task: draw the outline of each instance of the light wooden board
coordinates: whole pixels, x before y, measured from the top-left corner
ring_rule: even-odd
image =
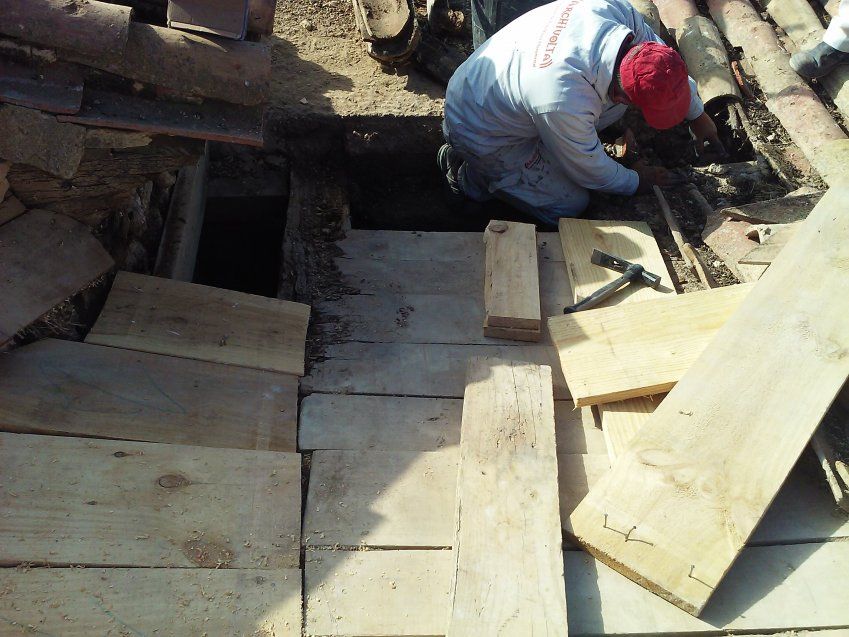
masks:
[[[271,637],[293,637],[301,635],[301,574],[300,570],[208,569],[41,568],[25,570],[0,569],[0,633],[7,635],[29,634],[71,637],[89,637],[93,635],[251,635]]]
[[[549,329],[559,352],[560,362],[573,399],[580,406],[611,402],[669,391],[691,366],[724,323],[735,311],[751,289],[751,284],[729,286],[598,309],[592,309],[549,319]]]
[[[35,321],[54,307],[88,286],[113,266],[112,259],[86,226],[66,216],[40,210],[32,210],[0,226],[0,341],[1,346],[19,331]]]
[[[402,260],[423,261],[465,261],[483,264],[485,249],[478,232],[430,232],[408,231],[349,230],[344,238],[335,245],[341,250],[343,258],[363,258],[396,261]],[[539,232],[537,236],[540,260],[564,261],[558,234],[554,232]]]
[[[580,599],[582,603],[569,605],[569,635],[627,634],[658,635],[723,634],[727,631],[760,631],[767,632],[799,629],[849,627],[849,588],[833,584],[842,580],[849,565],[849,543],[828,543],[746,548],[700,618],[696,618],[659,598],[585,553],[569,551],[565,553],[566,586],[568,599]]]
[[[305,393],[315,392],[461,398],[464,394],[466,365],[470,357],[489,356],[553,366],[555,399],[568,399],[569,395],[559,364],[556,349],[545,345],[460,345],[393,343],[364,343],[348,342],[326,347],[325,359],[314,364],[309,375],[301,379],[301,390]]]
[[[794,236],[799,227],[799,223],[794,223],[781,227],[763,241],[760,246],[754,249],[738,261],[742,264],[759,265],[770,265],[786,244],[790,238]]]
[[[486,248],[484,287],[485,311],[484,328],[497,327],[539,331],[541,324],[539,289],[539,271],[537,255],[536,225],[515,222],[491,221],[484,232],[484,241]]]
[[[654,289],[641,285],[630,285],[617,292],[598,307],[607,307],[618,304],[627,299],[633,301],[650,299],[665,294],[675,294],[664,260],[648,225],[643,222],[606,221],[564,218],[559,220],[559,233],[576,302],[585,298],[606,284],[619,278],[621,274],[606,268],[592,264],[590,260],[593,249],[598,249],[617,257],[642,265],[647,270],[662,277],[659,288]]]
[[[562,527],[568,522],[568,517],[586,495],[591,487],[610,469],[610,462],[606,453],[586,454],[562,453],[557,451],[560,517]]]
[[[302,304],[177,281],[125,272],[118,272],[105,306],[86,340],[91,343],[301,375],[304,371],[304,349],[310,307]]]
[[[666,394],[658,394],[609,403],[598,406],[601,413],[602,427],[611,464],[622,454]]]
[[[305,552],[305,634],[309,636],[365,636],[425,637],[445,634],[450,576],[454,563],[453,551],[338,551],[321,550]]]
[[[554,418],[550,368],[501,360],[474,359],[469,365],[462,420],[455,523],[455,566],[449,601],[448,637],[474,635],[566,635],[566,600],[559,560],[561,541]]]
[[[301,457],[297,454],[4,433],[0,435],[0,510],[0,564],[34,563],[162,567],[286,568],[299,566]]]
[[[590,493],[571,517],[571,526],[581,545],[691,613],[700,612],[757,524],[849,374],[849,337],[844,326],[849,306],[849,262],[844,255],[849,236],[849,219],[842,212],[849,189],[837,186],[826,194],[794,237],[699,358],[654,413],[608,475]],[[804,281],[806,285],[787,287],[788,280]],[[624,541],[629,531],[640,541]]]
[[[454,447],[435,452],[401,451],[316,451],[312,457],[309,488],[304,520],[304,545],[308,547],[331,546],[356,547],[360,545],[388,548],[421,547],[447,547],[453,544],[453,522],[451,514],[455,499],[458,450]]]
[[[289,375],[68,341],[44,340],[13,351],[0,358],[0,430],[70,435],[233,448],[296,451],[298,378]]]

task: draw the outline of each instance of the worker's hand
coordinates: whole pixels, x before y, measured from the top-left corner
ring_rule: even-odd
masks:
[[[638,193],[647,193],[652,191],[652,186],[658,186],[662,188],[667,188],[682,185],[687,181],[686,177],[682,174],[676,171],[670,171],[663,167],[647,165],[644,161],[638,161],[632,168],[637,172],[639,179]]]
[[[689,123],[690,129],[695,140],[696,155],[701,158],[706,152],[705,143],[710,143],[710,149],[721,157],[727,157],[725,149],[718,137],[718,131],[714,122],[705,111],[699,117]]]

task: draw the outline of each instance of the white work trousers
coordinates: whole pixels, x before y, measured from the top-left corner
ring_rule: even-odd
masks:
[[[841,0],[839,7],[839,12],[837,16],[833,17],[823,37],[823,41],[830,46],[838,50],[849,53],[849,0]]]

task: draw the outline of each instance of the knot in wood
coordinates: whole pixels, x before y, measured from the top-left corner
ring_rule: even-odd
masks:
[[[494,221],[489,224],[489,231],[497,233],[502,233],[507,232],[508,226],[505,222],[499,221]]]

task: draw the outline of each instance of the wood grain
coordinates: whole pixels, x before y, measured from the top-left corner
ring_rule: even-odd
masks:
[[[609,403],[599,406],[604,435],[611,464],[622,454],[666,394],[658,394]]]
[[[91,343],[299,375],[304,373],[304,347],[310,307],[302,304],[194,284],[124,272],[118,272],[105,306],[86,340]]]
[[[733,314],[751,289],[751,284],[745,284],[705,290],[682,295],[669,295],[651,300],[598,309],[592,309],[549,319],[549,330],[560,355],[560,362],[572,396],[578,406],[606,403],[668,391],[691,366],[727,319]]]
[[[60,565],[290,569],[298,566],[300,542],[300,458],[298,454],[2,433],[0,437],[0,509],[0,564],[13,565],[29,562]]]
[[[497,634],[518,636],[531,634],[566,635],[566,601],[559,555],[561,542],[551,371],[548,367],[488,359],[473,359],[469,364],[462,422],[454,540],[456,562],[449,597],[448,637]]]
[[[266,635],[270,637],[295,637],[301,635],[301,572],[296,569],[270,570],[247,569],[208,569],[41,568],[28,570],[0,569],[0,633],[6,635],[31,634],[71,637],[117,634],[126,635],[176,634],[191,635]]]
[[[849,188],[836,186],[827,193],[743,303],[659,407],[615,465],[571,516],[571,526],[579,542],[605,562],[691,613],[700,613],[772,501],[821,419],[849,375],[849,338],[844,327],[849,304],[849,263],[844,254],[849,235],[849,218],[842,214]],[[804,280],[806,285],[788,288],[787,280]],[[756,352],[741,358],[741,352]]]
[[[491,221],[484,232],[484,241],[486,248],[484,287],[484,303],[485,307],[484,332],[491,327],[497,327],[539,331],[541,325],[536,230],[535,225],[513,222]]]
[[[0,347],[11,339],[15,334],[67,299],[88,286],[113,266],[113,261],[87,227],[65,216],[41,210],[32,210],[0,227],[0,341]]]
[[[44,340],[13,351],[0,358],[0,429],[21,432],[83,436],[231,448],[288,451],[296,451],[298,379],[289,375],[68,341]]]

